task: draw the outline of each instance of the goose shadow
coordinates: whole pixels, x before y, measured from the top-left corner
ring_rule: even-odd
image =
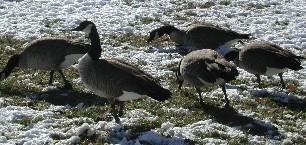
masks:
[[[291,110],[294,111],[301,111],[306,112],[306,100],[299,96],[291,93],[287,93],[282,91],[269,91],[265,89],[252,89],[254,90],[249,90],[249,91],[253,98],[254,97],[263,97],[268,98],[273,102],[280,106],[286,107]]]
[[[76,106],[81,103],[85,103],[83,104],[87,106],[97,105],[104,106],[108,104],[108,103],[107,99],[98,96],[91,93],[89,93],[77,91],[55,89],[47,91],[41,92],[26,92],[15,89],[6,90],[2,89],[0,89],[1,94],[1,98],[4,95],[14,96],[25,97],[34,100],[44,101],[54,105],[65,106],[65,105]]]
[[[250,117],[244,116],[236,111],[233,107],[228,107],[220,108],[214,105],[203,102],[202,104],[201,102],[201,107],[203,111],[211,115],[218,122],[229,126],[248,131],[249,133],[253,135],[266,136],[271,137],[279,135],[278,128],[276,127],[272,124],[268,122],[265,122],[261,120],[257,120]]]

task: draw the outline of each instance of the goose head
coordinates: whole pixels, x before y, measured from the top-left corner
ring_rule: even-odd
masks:
[[[170,35],[173,31],[177,31],[178,29],[171,25],[165,25],[167,26],[163,26],[150,32],[150,35],[148,41],[147,39],[147,43],[152,42],[154,40],[156,40],[161,37],[165,34],[166,34]]]
[[[100,42],[100,38],[96,27],[94,23],[90,21],[84,21],[80,23],[79,26],[69,31],[80,31],[84,32],[88,35],[91,42],[91,44],[90,48],[87,53],[88,53],[92,60],[99,60],[99,58],[101,54],[102,49],[101,48]]]
[[[92,32],[92,28],[96,26],[95,25],[93,22],[89,21],[84,21],[80,23],[79,26],[69,31],[81,31],[87,33],[85,34],[90,34]]]

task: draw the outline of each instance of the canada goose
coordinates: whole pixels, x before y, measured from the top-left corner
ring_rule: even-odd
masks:
[[[86,53],[90,45],[86,44],[78,43],[70,41],[64,39],[52,38],[41,38],[33,41],[27,45],[22,53],[14,55],[10,58],[5,68],[0,73],[0,81],[1,81],[8,77],[12,71],[16,67],[25,68],[29,68],[45,70],[51,70],[50,73],[49,85],[52,85],[53,79],[53,75],[55,70],[59,72],[65,83],[63,89],[72,89],[72,85],[67,81],[62,71],[62,69],[68,68],[70,66],[74,63]]]
[[[225,57],[227,60],[231,60],[236,57],[237,53],[236,50],[230,49],[230,46],[234,43],[242,39],[250,39],[250,34],[242,34],[216,26],[209,24],[203,25],[193,25],[184,30],[179,29],[171,25],[163,26],[150,32],[150,35],[147,41],[148,43],[161,37],[165,34],[169,35],[171,40],[178,44],[178,49],[183,50],[183,55],[185,55],[191,51],[201,49],[209,48],[215,50]]]
[[[200,87],[205,86],[212,86],[221,85],[222,89],[226,103],[225,105],[229,107],[229,101],[226,94],[225,83],[237,79],[234,77],[238,76],[238,71],[236,68],[236,66],[227,61],[219,54],[215,51],[210,49],[204,49],[202,50],[196,50],[191,52],[184,57],[179,64],[179,68],[176,74],[177,79],[179,84],[179,91],[181,87],[184,80],[195,87],[200,99],[201,104],[203,101],[201,95]]]
[[[95,94],[101,97],[107,98],[111,106],[111,111],[114,117],[116,122],[120,121],[118,116],[121,116],[123,113],[123,105],[124,101],[130,101],[128,100],[139,99],[148,96],[154,99],[159,101],[163,101],[171,97],[172,93],[168,90],[161,87],[158,83],[153,77],[137,68],[123,61],[115,59],[99,59],[102,49],[100,45],[100,39],[96,27],[94,23],[90,21],[84,21],[79,24],[79,26],[70,31],[82,31],[88,34],[91,41],[91,46],[89,50],[81,59],[78,65],[79,75],[80,73],[81,80],[85,86],[87,88]],[[118,115],[115,106],[116,101],[120,101],[120,108]]]
[[[291,69],[296,71],[304,68],[301,65],[300,59],[304,59],[303,57],[299,56],[297,56],[287,50],[286,50],[275,44],[265,41],[260,41],[258,42],[254,42],[241,48],[239,52],[239,56],[234,59],[233,61],[236,65],[237,66],[256,76],[257,77],[257,81],[259,85],[259,88],[262,88],[260,81],[260,75],[262,75],[271,76],[277,74],[279,75],[283,90],[286,86],[283,80],[282,73],[287,69]]]

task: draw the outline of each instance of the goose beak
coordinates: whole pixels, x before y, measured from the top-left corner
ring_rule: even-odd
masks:
[[[75,28],[70,30],[71,31],[82,31],[82,28],[79,26]]]

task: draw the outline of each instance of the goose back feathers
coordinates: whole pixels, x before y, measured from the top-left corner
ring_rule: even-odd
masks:
[[[221,85],[223,90],[226,101],[226,106],[229,103],[227,97],[225,87],[225,83],[235,79],[238,75],[238,71],[234,65],[227,61],[220,55],[215,51],[213,50],[208,49],[204,49],[202,50],[198,50],[191,52],[184,57],[181,61],[179,67],[179,73],[177,73],[178,83],[183,82],[183,80],[196,87],[199,94],[200,100],[202,100],[201,97],[201,93],[199,88],[203,86],[212,86]],[[179,84],[180,88],[181,84]]]
[[[282,74],[284,70],[291,69],[296,71],[302,69],[304,69],[302,68],[300,60],[305,58],[298,56],[297,56],[289,51],[284,49],[277,45],[269,42],[263,41],[258,41],[260,42],[255,42],[245,46],[239,50],[239,57],[237,57],[234,61],[237,66],[249,72],[250,73],[257,75],[258,79],[260,79],[258,75],[264,75],[271,76],[277,74],[279,74],[281,78],[281,82],[284,89],[285,88],[284,84],[282,80]],[[260,80],[256,81],[260,82]],[[260,84],[259,85],[261,88]]]
[[[72,89],[72,87],[66,79],[63,73],[62,74],[62,70],[70,66],[74,63],[86,53],[90,45],[79,43],[73,42],[68,40],[55,38],[43,38],[41,39],[35,40],[31,42],[25,47],[24,51],[19,54],[13,55],[9,60],[7,64],[4,69],[0,73],[0,77],[1,75],[0,81],[1,81],[8,77],[15,67],[28,68],[38,69],[45,70],[50,70],[50,76],[49,85],[52,85],[54,71],[58,71],[62,77],[65,83],[64,89]]]
[[[299,59],[302,59],[304,57],[297,56],[289,51],[269,42],[263,41],[265,42],[257,42],[247,45],[240,50],[239,55],[239,63],[238,65],[242,68],[253,74],[267,75],[269,76],[277,74],[277,73],[273,74],[269,74],[268,68],[273,68],[283,70],[281,69],[286,69],[299,70],[303,68],[300,63]]]
[[[212,86],[219,85],[221,84],[235,79],[235,78],[238,74],[238,72],[234,65],[227,61],[220,55],[216,52],[212,50],[205,49],[203,50],[198,50],[190,53],[183,58],[181,63],[179,67],[180,68],[180,72],[183,78],[189,83],[197,87],[206,86]]]
[[[120,101],[126,101],[141,98],[145,96],[149,96],[154,99],[159,101],[163,101],[169,98],[171,94],[169,91],[161,87],[155,79],[146,73],[135,67],[121,60],[115,59],[101,59],[97,61],[82,61],[88,58],[83,58],[78,67],[81,78],[84,85],[96,94],[107,99],[112,102],[117,100]],[[128,92],[132,92],[135,93],[134,96],[129,96]]]
[[[228,47],[237,41],[241,39],[249,39],[250,35],[251,34],[241,34],[231,30],[223,29],[219,27],[210,25],[196,25],[187,29],[186,34],[186,44],[183,44],[189,46],[193,46],[197,48],[210,48],[214,49],[224,45]]]
[[[51,70],[64,69],[70,66],[74,63],[80,58],[87,52],[90,45],[85,44],[81,43],[78,43],[63,39],[51,38],[47,38],[49,39],[42,39],[36,40],[27,45],[25,49],[20,55],[19,67],[28,68],[42,69],[47,70]]]
[[[229,48],[231,45],[239,40],[244,39],[248,39],[250,38],[250,34],[241,34],[231,30],[220,28],[220,27],[209,24],[204,24],[206,25],[193,25],[183,30],[181,30],[170,25],[168,26],[163,26],[150,32],[150,34],[149,38],[146,42],[150,42],[157,39],[165,34],[169,35],[171,40],[178,44],[177,47],[178,49],[183,51],[182,54],[185,55],[191,51],[195,50],[204,49],[211,49],[215,50],[219,52],[218,48],[219,49],[224,48]],[[233,58],[233,56],[229,56],[229,60]],[[232,52],[227,49],[227,53]],[[227,55],[225,54],[220,53],[225,56]]]

